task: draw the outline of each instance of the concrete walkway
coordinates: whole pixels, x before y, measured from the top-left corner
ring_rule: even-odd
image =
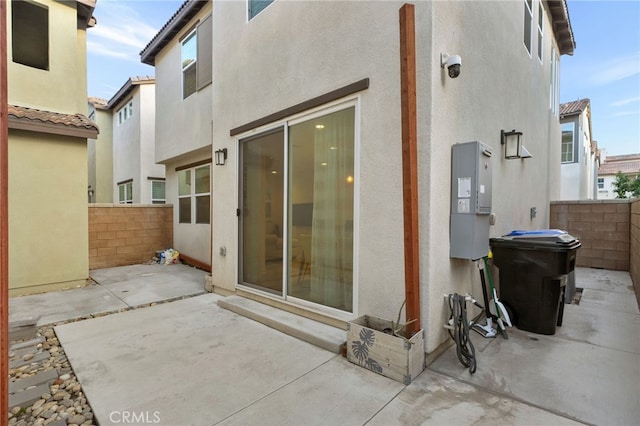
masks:
[[[95,283],[83,288],[10,298],[9,320],[11,324],[23,318],[36,314],[40,315],[37,326],[52,324],[57,322],[89,317],[122,310],[137,306],[205,293],[204,284],[206,272],[181,264],[162,265],[152,264],[148,265],[135,265],[103,269],[91,271],[91,277]]]
[[[637,424],[640,412],[640,318],[628,273],[578,268],[575,285],[584,288],[581,304],[566,306],[563,325],[554,336],[543,336],[510,329],[510,339],[483,339],[478,335],[471,336],[477,349],[478,369],[474,376],[459,364],[452,346],[408,387],[349,363],[346,359],[217,306],[221,296],[208,294],[55,327],[58,336],[100,424],[149,423],[164,425],[201,425],[224,424],[261,425],[317,425],[500,424]]]

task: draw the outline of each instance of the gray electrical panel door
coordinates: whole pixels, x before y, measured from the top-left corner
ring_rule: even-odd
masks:
[[[492,173],[491,159],[492,153],[490,147],[478,141],[457,144],[452,146],[451,203],[450,238],[450,257],[455,258],[476,260],[487,255],[489,248],[489,234],[491,207]]]

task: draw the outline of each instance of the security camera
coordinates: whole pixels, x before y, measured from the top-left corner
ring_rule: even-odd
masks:
[[[449,78],[456,78],[460,75],[461,69],[461,55],[448,55],[443,53],[441,56],[441,67],[443,68],[447,67]]]

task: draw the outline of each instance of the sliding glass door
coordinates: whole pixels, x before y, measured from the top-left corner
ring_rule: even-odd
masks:
[[[354,173],[355,106],[348,106],[288,122],[280,130],[241,140],[241,258],[241,283],[280,295],[284,298],[314,303],[348,312],[353,311],[353,269]]]

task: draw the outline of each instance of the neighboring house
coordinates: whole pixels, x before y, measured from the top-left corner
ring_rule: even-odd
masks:
[[[131,77],[108,102],[107,107],[112,113],[113,175],[112,181],[113,202],[121,204],[162,204],[166,203],[165,190],[165,166],[154,163],[154,154],[156,137],[155,102],[155,79],[151,77]]]
[[[47,0],[19,1],[7,1],[8,47],[6,60],[8,71],[9,181],[9,289],[11,296],[85,285],[88,277],[87,140],[98,136],[98,127],[83,114],[87,111],[86,29],[96,24],[92,16],[95,0],[61,1]]]
[[[405,298],[405,258],[404,254],[401,57],[399,15],[403,2],[248,1],[213,2],[213,114],[200,116],[210,105],[179,109],[181,97],[175,64],[171,71],[175,89],[163,91],[174,105],[158,122],[167,122],[183,132],[201,124],[203,132],[212,116],[213,147],[207,152],[223,164],[213,166],[212,279],[216,291],[235,292],[329,322],[347,321],[366,314],[395,320]],[[490,147],[481,163],[492,168],[492,205],[481,212],[489,229],[489,210],[497,217],[489,235],[498,237],[515,229],[540,229],[549,227],[549,202],[559,198],[560,165],[558,99],[559,56],[573,53],[575,46],[565,1],[524,0],[503,2],[415,2],[415,28],[407,37],[415,36],[417,104],[412,117],[417,122],[418,202],[421,324],[425,330],[426,352],[433,352],[450,338],[443,327],[449,312],[442,295],[452,293],[481,295],[476,264],[472,261],[450,258],[450,222],[453,184],[462,198],[453,204],[465,211],[465,177],[451,181],[453,144],[479,140]],[[180,56],[178,40],[185,40],[196,18],[191,18],[156,60],[158,83],[169,71],[157,66],[164,61],[177,63]],[[521,135],[523,145],[506,159],[502,131]],[[171,144],[193,143],[193,136],[166,129]],[[450,78],[446,61],[459,54],[462,64],[458,78]],[[172,155],[166,141],[159,150],[161,162],[178,154],[176,145]],[[208,132],[194,149],[207,150]]]
[[[212,30],[211,23],[212,3],[208,1],[186,1],[150,42],[141,53],[141,61],[155,67],[157,98],[156,104],[155,151],[155,161],[166,168],[166,201],[174,206],[174,227],[173,232],[174,248],[180,252],[182,259],[207,270],[211,270],[211,221],[212,103]]]
[[[97,124],[100,129],[100,133],[97,139],[88,139],[88,165],[89,177],[87,193],[89,203],[113,203],[113,168],[112,117],[111,112],[107,107],[107,101],[103,99],[90,97],[88,100],[89,118]]]
[[[635,179],[636,176],[640,176],[640,153],[624,155],[610,156],[604,155],[604,159],[598,171],[598,199],[615,199],[617,195],[613,187],[613,183],[616,179],[616,174],[619,172],[630,177],[631,179]]]
[[[586,98],[560,105],[560,121],[562,130],[561,143],[561,183],[560,200],[578,200],[597,199],[597,175],[599,160],[596,142],[592,139],[591,116],[591,109],[590,100]]]

